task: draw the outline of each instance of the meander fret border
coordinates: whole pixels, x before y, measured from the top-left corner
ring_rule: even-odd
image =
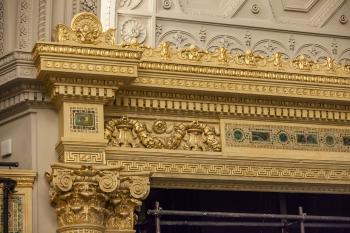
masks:
[[[316,182],[328,184],[350,184],[350,170],[345,168],[334,169],[336,168],[299,167],[254,165],[228,164],[223,162],[214,164],[194,162],[182,162],[162,161],[122,160],[109,158],[107,161],[107,165],[116,166],[123,166],[125,171],[131,171],[135,172],[146,171],[152,172],[154,175],[158,173],[167,174],[177,174],[185,176],[190,175],[207,176],[207,178],[220,177],[230,179],[246,179],[248,178],[257,180],[266,179],[266,178],[280,182],[295,181],[302,183],[311,183]]]

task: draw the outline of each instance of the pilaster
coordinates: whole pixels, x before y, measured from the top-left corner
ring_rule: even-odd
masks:
[[[149,173],[138,172],[138,173],[123,172],[123,166],[107,166],[105,151],[108,142],[104,137],[104,105],[114,101],[118,89],[122,86],[131,83],[137,76],[138,62],[143,50],[139,48],[128,48],[128,45],[114,45],[114,29],[103,32],[101,24],[95,14],[85,12],[76,15],[72,20],[71,27],[61,24],[57,26],[57,42],[38,42],[33,50],[34,62],[38,70],[38,79],[43,82],[49,97],[56,106],[59,116],[59,134],[60,140],[56,147],[59,163],[52,166],[52,172],[46,174],[50,185],[50,196],[52,206],[56,209],[58,225],[57,233],[101,233],[134,232],[134,225],[137,220],[135,212],[149,193]]]
[[[104,104],[114,101],[116,92],[120,86],[127,84],[134,80],[137,75],[137,60],[141,55],[142,49],[132,49],[114,46],[114,38],[112,29],[106,32],[102,32],[102,27],[97,17],[91,13],[82,13],[74,17],[70,28],[62,24],[57,26],[57,35],[58,43],[38,42],[33,51],[34,61],[38,69],[38,78],[45,83],[51,100],[55,103],[59,112],[60,122],[60,141],[56,148],[60,162],[69,163],[106,164],[104,148],[107,142],[104,138]]]

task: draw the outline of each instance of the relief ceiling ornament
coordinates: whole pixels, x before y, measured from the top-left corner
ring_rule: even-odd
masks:
[[[109,120],[105,125],[105,137],[108,141],[108,146],[121,147],[133,147],[131,148],[144,147],[150,149],[168,149],[173,150],[177,149],[197,151],[213,151],[217,152],[221,151],[221,143],[217,133],[216,134],[215,129],[205,124],[195,121],[188,123],[182,123],[174,125],[171,129],[167,129],[167,125],[166,122],[160,121],[156,121],[153,126],[149,126],[145,123],[135,120],[131,120],[126,117],[121,117],[123,118]],[[155,135],[153,134],[165,134],[163,135]]]
[[[144,26],[140,21],[133,19],[132,19],[124,22],[121,27],[121,38],[122,38],[124,42],[129,42],[129,43],[133,40],[137,40],[138,43],[142,43],[145,41],[146,37],[146,30]]]
[[[223,64],[226,68],[251,67],[257,67],[264,69],[282,70],[296,72],[323,72],[344,75],[348,75],[350,68],[350,64],[343,65],[336,63],[335,59],[330,57],[325,57],[318,61],[305,54],[301,54],[294,58],[290,59],[286,57],[284,53],[278,52],[273,53],[269,56],[263,56],[249,49],[248,49],[243,53],[231,53],[224,47],[217,47],[215,51],[211,52],[211,51],[202,50],[197,46],[192,43],[189,47],[178,50],[172,47],[170,42],[163,42],[159,44],[158,48],[147,48],[146,45],[141,59],[145,62],[159,62],[159,60],[167,60],[167,63],[174,62],[173,65],[160,66],[162,69],[174,71],[189,71],[193,73],[205,73],[205,71],[213,73],[224,74],[220,70]],[[187,68],[177,63],[198,64],[198,69],[192,66]],[[208,68],[209,64],[212,68]],[[158,66],[154,66],[155,70]]]
[[[77,231],[78,228],[80,233],[103,233],[106,229],[110,232],[118,232],[118,230],[124,230],[133,232],[135,222],[135,212],[149,193],[149,173],[125,173],[121,172],[122,168],[117,166],[109,167],[103,166],[99,167],[85,166],[76,166],[60,164],[52,165],[52,173],[45,173],[50,185],[50,198],[52,206],[56,209],[58,227],[57,232],[72,233]]]

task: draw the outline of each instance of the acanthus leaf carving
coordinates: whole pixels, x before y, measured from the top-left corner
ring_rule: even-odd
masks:
[[[150,187],[149,178],[144,176],[129,176],[122,179],[120,191],[111,193],[110,198],[109,205],[108,203],[110,214],[106,222],[106,228],[109,230],[129,230],[133,228],[137,221],[137,217],[136,212],[139,211],[141,205],[143,200],[149,195]]]

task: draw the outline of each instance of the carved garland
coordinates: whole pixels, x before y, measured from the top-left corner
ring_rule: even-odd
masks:
[[[210,151],[221,152],[221,143],[214,129],[205,124],[199,123],[197,120],[190,123],[182,123],[174,126],[168,135],[161,137],[153,136],[145,123],[140,122],[136,120],[131,120],[126,117],[122,117],[121,119],[112,119],[105,123],[105,137],[108,141],[108,146],[125,147],[138,147],[141,145],[146,148],[159,149],[168,149],[173,150],[177,149],[201,151]],[[154,133],[165,132],[166,123],[156,122],[157,124],[154,125],[153,129]]]

